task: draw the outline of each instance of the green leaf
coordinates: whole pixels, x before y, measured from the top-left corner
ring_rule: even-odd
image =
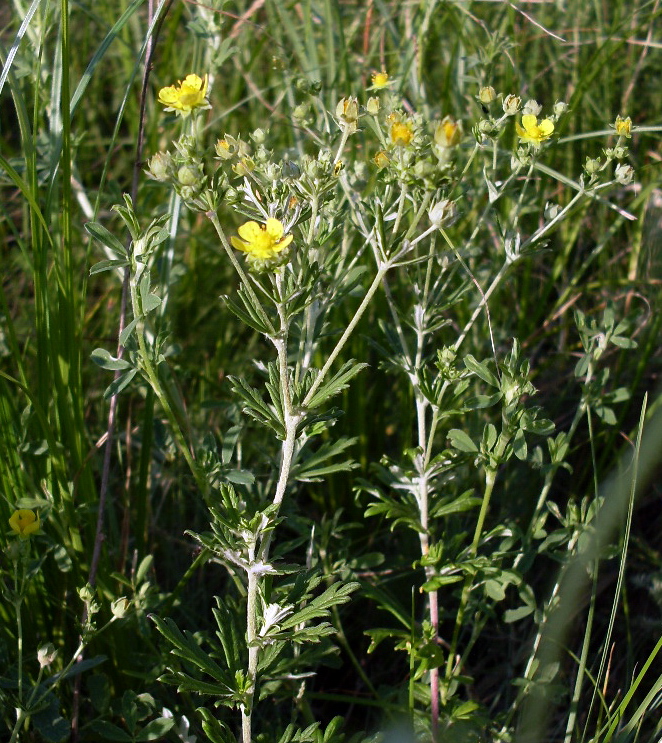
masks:
[[[515,455],[519,460],[524,461],[526,460],[528,453],[528,449],[524,431],[520,428],[516,432],[512,442],[513,450]]]
[[[291,477],[297,481],[308,482],[316,482],[333,473],[343,471],[348,471],[358,466],[352,459],[346,459],[340,462],[327,462],[331,459],[343,453],[348,448],[357,442],[358,438],[348,438],[344,437],[335,441],[326,442],[315,452],[306,451],[305,456],[301,456],[302,462],[295,464],[291,471]]]
[[[331,379],[321,385],[311,399],[306,402],[306,406],[308,410],[312,410],[323,404],[329,399],[343,390],[347,388],[349,381],[361,371],[370,365],[363,363],[358,363],[354,360],[350,358]]]
[[[460,574],[454,574],[452,575],[445,575],[435,576],[424,583],[421,587],[422,591],[429,592],[435,591],[444,586],[459,582],[465,578]]]
[[[329,617],[330,613],[330,609],[335,606],[346,603],[350,600],[350,594],[359,588],[360,584],[356,582],[344,583],[337,582],[328,587],[321,595],[314,598],[299,611],[295,613],[283,621],[280,625],[281,630],[294,628],[298,625],[316,619]]]
[[[448,438],[452,446],[457,450],[468,453],[478,453],[478,448],[471,438],[461,429],[451,429],[448,433]]]
[[[233,692],[232,680],[227,672],[214,661],[209,654],[200,647],[191,633],[187,631],[181,632],[173,620],[168,618],[164,619],[152,616],[157,629],[173,646],[172,653],[178,657],[191,663],[199,669],[213,678],[218,684],[209,684],[191,679],[182,674],[174,673],[167,675],[168,680],[176,679],[182,689],[185,683],[187,689],[220,696],[226,696],[228,691]],[[219,688],[219,684],[222,685],[223,689]]]
[[[278,418],[276,411],[272,410],[263,399],[259,392],[242,379],[230,375],[228,378],[232,386],[233,392],[239,396],[244,403],[243,411],[258,421],[272,428],[280,438],[285,438],[285,425],[283,420]]]
[[[175,723],[174,719],[162,717],[151,721],[139,732],[135,739],[135,740],[140,742],[145,741],[153,741],[162,738],[165,734],[171,730]]]
[[[98,348],[92,352],[91,357],[92,361],[102,368],[111,371],[131,369],[132,365],[124,359],[114,358],[106,349]]]
[[[477,497],[473,496],[473,489],[468,489],[459,496],[451,500],[443,499],[433,503],[430,509],[430,518],[442,518],[455,513],[464,512],[478,506],[482,503],[482,499]]]
[[[126,347],[128,339],[133,333],[136,327],[138,321],[137,317],[129,323],[125,327],[119,337],[119,345]]]
[[[209,743],[237,743],[236,739],[227,726],[216,718],[209,709],[202,707],[196,710],[202,720],[202,727],[204,732],[209,740]]]
[[[142,298],[142,308],[144,315],[146,315],[161,305],[162,299],[154,294],[150,293],[143,297]]]
[[[105,740],[114,741],[121,743],[131,743],[133,739],[128,733],[115,725],[109,722],[102,720],[97,720],[90,723],[90,729]]]
[[[115,268],[129,266],[129,260],[119,259],[114,260],[107,260],[101,261],[93,265],[90,269],[89,273],[92,275],[111,270]]]
[[[499,388],[499,382],[497,378],[489,369],[486,363],[477,361],[472,354],[468,354],[464,359],[464,363],[467,368],[493,387]]]
[[[127,250],[121,242],[101,224],[97,222],[87,222],[85,226],[86,231],[101,244],[109,250],[119,256],[122,256],[128,259],[129,255]],[[128,265],[128,261],[124,264]]]
[[[104,392],[104,398],[107,399],[119,393],[126,388],[138,373],[138,369],[132,368],[123,375],[119,377],[108,386]]]
[[[516,609],[510,609],[505,611],[503,616],[505,623],[513,623],[530,615],[534,611],[535,607],[526,605],[522,605]]]

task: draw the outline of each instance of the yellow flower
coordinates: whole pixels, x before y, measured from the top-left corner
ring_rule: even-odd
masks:
[[[233,247],[247,253],[249,261],[263,261],[272,259],[292,242],[293,236],[289,235],[283,237],[284,229],[282,222],[274,218],[269,218],[264,226],[253,221],[249,221],[238,228],[239,238],[232,236],[231,241]]]
[[[549,119],[542,119],[539,124],[537,118],[534,114],[524,114],[522,117],[522,122],[521,126],[517,121],[515,125],[517,133],[521,140],[532,144],[537,148],[544,141],[550,137],[554,130],[554,123]]]
[[[40,529],[40,520],[38,514],[31,510],[27,509],[17,509],[9,519],[9,524],[14,532],[22,539],[27,539],[32,534],[36,532]]]
[[[158,101],[162,104],[166,106],[166,111],[175,111],[178,115],[187,116],[195,109],[208,106],[208,102],[206,98],[208,86],[208,74],[201,78],[195,74],[189,74],[183,82],[180,81],[178,86],[171,86],[162,88],[159,92]]]
[[[391,83],[388,73],[383,70],[380,72],[373,72],[371,79],[372,83],[371,90],[381,90],[387,88]]]
[[[389,164],[389,159],[387,155],[384,151],[379,151],[372,159],[373,163],[381,170]]]
[[[630,117],[624,118],[618,115],[615,122],[614,127],[616,131],[619,136],[630,138],[631,134],[631,129],[632,123]]]
[[[436,146],[443,149],[455,147],[459,144],[462,136],[462,127],[461,122],[456,120],[447,114],[437,125],[434,134],[434,142]]]
[[[406,146],[410,144],[414,136],[414,132],[411,126],[408,122],[395,121],[391,126],[390,133],[391,143],[395,146]]]

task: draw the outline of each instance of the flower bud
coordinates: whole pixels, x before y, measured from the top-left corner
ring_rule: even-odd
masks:
[[[484,86],[479,89],[478,99],[481,104],[488,105],[493,102],[496,98],[496,93],[495,89],[491,86]]]
[[[380,170],[384,168],[388,165],[390,161],[388,155],[383,151],[379,151],[372,159],[372,161]]]
[[[505,114],[509,116],[515,115],[519,110],[521,106],[521,98],[512,94],[509,94],[504,98],[503,103],[503,109]]]
[[[94,596],[94,590],[89,583],[84,586],[78,589],[78,594],[80,598],[83,602],[87,603],[93,600]]]
[[[354,97],[342,98],[337,105],[336,110],[336,115],[341,122],[348,124],[354,124],[358,121],[359,113],[359,109],[358,100]]]
[[[194,186],[199,181],[200,175],[199,168],[188,165],[184,165],[178,170],[177,179],[182,186]]]
[[[148,166],[145,172],[151,178],[160,182],[164,182],[168,180],[172,163],[172,158],[169,152],[157,152],[152,156],[148,162]]]
[[[522,111],[523,115],[530,114],[538,117],[542,110],[542,106],[538,102],[533,99],[529,99],[524,105]]]
[[[488,119],[482,119],[478,124],[478,130],[481,134],[490,136],[494,132],[495,126],[493,121]]]
[[[432,206],[429,210],[428,214],[430,221],[434,226],[439,228],[444,224],[450,223],[456,217],[456,210],[455,203],[448,199],[443,199]]]
[[[460,122],[447,115],[436,126],[434,134],[434,144],[438,147],[444,149],[455,147],[460,143],[462,135],[462,126]]]
[[[366,109],[368,113],[374,116],[377,115],[380,109],[380,102],[378,97],[372,97],[368,99],[366,105]]]
[[[223,160],[227,160],[231,159],[233,155],[231,149],[230,145],[226,139],[219,139],[216,143],[215,147],[215,151],[219,159]]]
[[[633,180],[635,171],[633,167],[625,163],[621,163],[616,167],[615,172],[615,178],[619,183],[623,185],[627,185]]]
[[[48,643],[37,650],[37,658],[41,668],[45,668],[51,664],[56,658],[58,651],[52,643]]]
[[[599,158],[594,159],[587,156],[584,168],[588,175],[592,175],[598,172],[600,168],[601,163]]]
[[[552,202],[547,202],[544,208],[544,216],[546,220],[550,221],[556,218],[562,209],[560,205]]]
[[[111,607],[112,614],[115,619],[122,619],[126,614],[129,608],[130,604],[129,600],[125,597],[121,597],[112,602]]]
[[[266,138],[266,134],[264,130],[259,128],[252,133],[251,137],[255,144],[259,145],[264,144]]]
[[[561,101],[557,101],[554,105],[553,112],[556,117],[559,117],[566,113],[569,109],[569,106],[565,102]]]
[[[295,122],[300,122],[305,120],[308,114],[308,105],[304,103],[300,103],[294,108],[292,112],[292,116]]]

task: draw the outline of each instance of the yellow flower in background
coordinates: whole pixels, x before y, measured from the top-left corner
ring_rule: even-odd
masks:
[[[517,121],[515,125],[517,133],[521,140],[532,144],[536,147],[539,147],[541,143],[550,137],[554,130],[554,123],[549,119],[542,119],[539,124],[537,117],[532,114],[524,114],[522,117],[522,122],[521,126]]]
[[[22,539],[27,539],[32,534],[36,532],[40,529],[40,520],[38,514],[31,510],[27,509],[17,509],[12,515],[9,520],[9,524],[13,531]]]
[[[201,78],[195,74],[190,74],[177,86],[170,86],[162,88],[159,92],[158,101],[162,104],[166,106],[166,111],[175,111],[178,115],[187,116],[195,109],[208,106],[208,102],[206,97],[208,86],[208,74]]]
[[[369,90],[381,90],[389,87],[392,83],[389,75],[386,71],[382,70],[381,72],[373,72],[371,79],[372,84]]]
[[[278,219],[269,218],[264,226],[253,221],[249,221],[238,228],[239,238],[232,236],[231,241],[233,247],[247,253],[249,260],[255,261],[272,259],[293,241],[293,235],[284,236],[284,226]]]
[[[619,136],[630,138],[631,134],[632,121],[630,117],[624,118],[618,115],[615,122],[614,127],[616,131]]]
[[[414,132],[412,127],[408,122],[396,121],[391,125],[390,132],[391,143],[395,146],[406,146],[410,144],[414,136]]]

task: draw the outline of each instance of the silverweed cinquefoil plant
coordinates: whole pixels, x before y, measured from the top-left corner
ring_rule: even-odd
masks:
[[[552,193],[573,183],[563,203],[535,212],[536,160],[553,152],[555,123],[568,109],[559,103],[546,118],[539,104],[484,86],[475,93],[485,118],[465,123],[452,113],[437,111],[428,119],[389,96],[365,99],[345,95],[329,110],[297,105],[292,116],[302,141],[298,151],[271,148],[268,128],[232,135],[209,131],[215,146],[208,148],[203,131],[194,125],[148,163],[150,177],[173,188],[189,209],[202,215],[213,228],[219,254],[234,268],[235,281],[219,304],[218,314],[229,313],[264,342],[251,370],[228,379],[233,401],[245,418],[202,442],[191,437],[164,350],[166,338],[153,321],[161,299],[149,276],[167,232],[164,218],[141,227],[138,208],[128,201],[117,209],[131,233],[131,249],[122,251],[97,224],[90,230],[117,258],[97,269],[128,268],[134,317],[122,335],[128,354],[122,361],[95,351],[97,363],[121,372],[111,391],[121,391],[137,376],[155,392],[209,512],[209,531],[190,534],[214,567],[232,575],[228,594],[215,597],[216,637],[197,638],[163,615],[153,620],[176,654],[161,678],[186,693],[206,695],[214,704],[200,709],[203,730],[215,742],[279,739],[258,723],[265,697],[294,700],[293,717],[307,715],[307,677],[332,653],[342,605],[359,586],[349,561],[334,572],[326,550],[318,549],[318,525],[297,507],[313,483],[356,467],[349,454],[355,440],[331,431],[341,412],[334,404],[367,363],[349,356],[350,339],[368,319],[386,372],[405,385],[411,404],[411,430],[402,431],[402,454],[389,454],[365,470],[356,490],[367,515],[413,532],[420,555],[408,569],[417,588],[415,606],[393,612],[404,625],[398,630],[370,630],[372,652],[385,640],[409,654],[406,709],[422,739],[435,739],[462,714],[462,692],[474,639],[467,634],[467,617],[494,615],[507,592],[521,602],[519,617],[532,615],[535,597],[514,556],[520,548],[533,550],[530,530],[491,524],[492,503],[508,468],[516,464],[556,471],[538,443],[555,429],[535,402],[533,371],[519,341],[490,324],[490,302],[502,291],[513,265],[532,258],[598,182],[548,182]],[[194,118],[206,106],[207,79],[190,77],[158,94],[168,108]],[[384,71],[373,76],[371,91],[382,91],[393,82]],[[496,721],[486,724],[490,735],[505,735]],[[379,697],[368,675],[357,669],[369,691]],[[473,179],[472,205],[466,197],[468,177]],[[525,683],[538,682],[533,662]],[[544,497],[536,511],[536,525],[545,509]],[[600,189],[613,185],[618,178],[599,181]],[[617,122],[616,133],[625,137],[625,124]]]

